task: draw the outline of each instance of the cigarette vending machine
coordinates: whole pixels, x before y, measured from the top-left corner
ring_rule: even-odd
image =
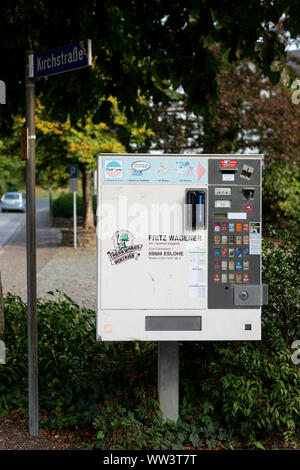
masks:
[[[267,288],[261,282],[261,185],[262,155],[178,155],[102,154],[98,156],[97,235],[98,269],[97,306],[97,338],[105,341],[126,340],[176,341],[181,340],[259,340],[261,336],[261,307],[267,300]]]

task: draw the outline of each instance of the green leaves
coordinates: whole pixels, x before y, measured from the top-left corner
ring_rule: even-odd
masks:
[[[263,313],[262,317],[263,327],[263,340],[272,347],[277,348],[281,345],[290,346],[294,340],[299,338],[300,332],[300,311],[299,307],[300,295],[300,281],[299,276],[300,254],[300,241],[299,232],[297,224],[290,223],[289,230],[281,231],[280,238],[273,232],[271,234],[273,238],[273,243],[269,241],[264,241],[263,260],[263,279],[265,283],[269,285],[269,304],[263,307]]]
[[[300,207],[299,203],[300,197],[300,166],[295,163],[290,165],[280,161],[274,161],[271,165],[265,166],[263,174],[263,203],[266,219],[269,223],[276,222],[280,219],[286,218],[296,220],[294,221],[300,220]]]
[[[157,344],[152,342],[101,343],[95,342],[95,312],[80,307],[62,293],[59,301],[38,300],[40,405],[42,425],[58,429],[90,427],[96,431],[98,449],[150,449],[233,448],[237,439],[241,437],[257,447],[268,434],[275,433],[292,442],[300,425],[300,370],[291,360],[291,340],[299,337],[299,279],[296,270],[299,265],[299,233],[290,231],[282,232],[279,245],[268,242],[264,243],[263,257],[264,279],[270,286],[270,302],[263,312],[263,342],[188,342],[181,344],[180,359],[180,418],[177,423],[163,422],[157,399],[156,375],[148,372],[157,369]],[[7,364],[0,367],[0,413],[16,407],[27,413],[27,308],[19,297],[8,294],[5,298]]]

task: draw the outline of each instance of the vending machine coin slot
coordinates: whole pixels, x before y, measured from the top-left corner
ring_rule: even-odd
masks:
[[[253,188],[243,188],[242,191],[243,196],[245,200],[250,200],[254,199],[254,197],[255,189]]]

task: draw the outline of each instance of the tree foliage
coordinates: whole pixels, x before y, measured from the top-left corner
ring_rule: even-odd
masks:
[[[111,121],[113,127],[109,127],[106,123],[102,122],[95,124],[90,116],[86,117],[84,123],[78,121],[75,127],[71,125],[70,117],[64,122],[50,120],[46,118],[48,114],[44,107],[39,102],[36,120],[37,136],[37,166],[40,171],[46,170],[47,175],[51,174],[53,180],[61,184],[65,183],[66,177],[68,177],[67,170],[69,164],[78,163],[81,168],[84,166],[88,169],[96,169],[97,161],[95,156],[99,153],[120,153],[125,152],[132,146],[136,145],[152,134],[152,132],[145,124],[139,127],[136,122],[129,123],[124,113],[119,110],[117,101],[112,96],[107,99],[111,104]]]
[[[151,107],[154,135],[147,140],[145,148],[160,149],[172,153],[179,153],[185,151],[212,153],[239,153],[251,152],[264,154],[266,163],[278,160],[288,163],[291,167],[300,163],[299,146],[300,108],[292,103],[290,90],[282,83],[273,85],[270,81],[252,61],[246,59],[238,63],[229,64],[224,61],[216,78],[219,92],[219,101],[208,106],[205,113],[197,116],[188,111],[186,94],[173,95],[167,104],[160,103]]]
[[[298,33],[300,22],[296,2],[292,0],[276,0],[272,2],[257,0],[226,1],[198,0],[156,0],[148,2],[138,0],[86,1],[73,0],[72,9],[68,3],[55,0],[25,2],[21,0],[2,0],[0,20],[0,59],[2,64],[7,64],[0,77],[7,83],[7,105],[2,108],[2,131],[8,119],[23,108],[24,68],[24,50],[30,47],[39,52],[48,50],[86,38],[93,39],[93,68],[37,81],[37,92],[55,120],[65,122],[69,114],[72,125],[91,113],[95,122],[105,121],[111,104],[108,99],[110,95],[117,97],[120,108],[124,109],[127,117],[145,122],[146,109],[138,97],[153,98],[155,103],[166,99],[166,90],[171,84],[175,90],[180,84],[186,93],[188,108],[198,113],[217,97],[217,83],[215,79],[220,67],[220,59],[209,46],[215,43],[221,44],[221,57],[231,61],[251,57],[274,83],[280,79],[282,65],[274,69],[274,63],[283,64],[285,40],[281,29],[275,28],[285,13],[284,24],[293,37]]]
[[[25,162],[20,160],[20,130],[25,121],[19,117],[14,120],[11,135],[0,140],[0,195],[9,190],[14,191],[20,189],[20,186],[24,186],[25,176]]]

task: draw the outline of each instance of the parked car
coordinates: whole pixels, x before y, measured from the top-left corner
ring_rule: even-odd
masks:
[[[1,201],[1,211],[4,212],[14,210],[25,212],[26,206],[26,197],[24,193],[20,192],[7,192],[2,196]]]

